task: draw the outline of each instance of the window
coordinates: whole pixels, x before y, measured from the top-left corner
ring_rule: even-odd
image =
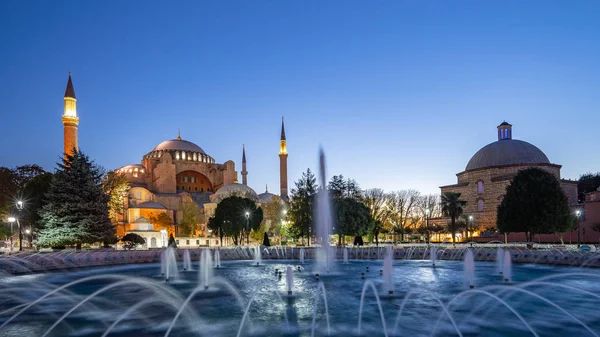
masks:
[[[191,191],[191,186],[188,186],[188,191]]]
[[[484,193],[483,186],[483,182],[481,181],[480,180],[477,184],[477,194],[480,195]]]
[[[202,187],[201,186],[200,192],[204,192],[204,188]]]
[[[210,240],[207,239],[206,241],[206,245],[209,246],[210,244]]]
[[[176,240],[176,244],[179,245],[180,244],[179,240]]]
[[[199,244],[200,240],[196,240],[196,244],[199,245],[200,243]]]
[[[186,245],[188,245],[189,247],[190,242],[189,238],[187,241],[186,239]]]
[[[156,248],[157,246],[157,241],[155,237],[152,237],[151,240],[151,248]]]
[[[185,160],[186,159],[186,155],[185,151],[182,151],[182,160]]]
[[[484,210],[484,202],[481,198],[480,201],[479,199],[477,203],[478,207],[478,211],[480,211],[480,212]]]
[[[197,192],[198,191],[198,187],[194,187],[194,191]]]
[[[186,182],[186,176],[182,176],[182,182]]]

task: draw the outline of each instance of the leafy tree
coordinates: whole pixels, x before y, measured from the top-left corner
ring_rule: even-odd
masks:
[[[213,231],[219,232],[220,237],[225,236],[231,236],[235,245],[241,244],[241,241],[244,234],[248,235],[251,230],[257,231],[263,218],[263,213],[262,208],[256,206],[256,203],[250,199],[233,196],[223,199],[217,206],[214,217],[210,219],[209,226]],[[245,212],[248,212],[250,216],[246,218]]]
[[[364,190],[363,202],[368,209],[372,223],[371,224],[371,231],[375,238],[377,247],[379,239],[378,241],[379,234],[382,230],[384,225],[388,220],[390,216],[390,212],[387,206],[390,196],[381,189],[375,188],[375,189]]]
[[[195,235],[198,228],[198,224],[202,222],[204,217],[204,213],[196,203],[192,201],[188,201],[181,204],[179,211],[182,213],[182,219],[179,224],[180,234],[182,235],[191,237]]]
[[[39,213],[46,202],[45,195],[49,188],[52,180],[53,174],[48,172],[36,176],[26,183],[23,189],[23,196],[26,201],[26,205],[23,210],[26,221],[31,227],[32,232],[35,232],[39,226],[41,218],[40,219]]]
[[[19,179],[16,173],[12,169],[5,167],[0,167],[0,217],[3,221],[8,217],[17,197],[20,188],[19,183]]]
[[[501,233],[516,232],[525,232],[528,242],[532,241],[535,234],[559,232],[570,226],[570,213],[567,198],[563,191],[557,178],[552,174],[538,168],[529,168],[518,172],[511,183],[506,189],[506,194],[498,209],[497,218],[498,229]]]
[[[108,205],[109,197],[102,191],[101,184],[103,173],[101,169],[83,153],[76,151],[72,155],[66,154],[53,177],[45,197],[47,201],[40,211],[41,222],[43,226],[38,236],[38,245],[45,247],[49,246],[53,247],[76,244],[79,249],[82,243],[93,243],[103,241],[105,244],[116,241],[115,230],[108,216]]]
[[[149,215],[148,220],[154,225],[156,230],[165,229],[170,229],[174,223],[172,218],[171,218],[167,212],[162,212],[158,213],[153,213]]]
[[[288,212],[288,216],[291,222],[289,229],[290,234],[295,238],[308,238],[308,245],[310,245],[310,237],[312,233],[313,223],[313,198],[317,191],[316,178],[309,168],[297,182],[295,182],[295,188],[291,189],[290,208]]]
[[[356,200],[362,200],[362,192],[359,186],[354,179],[346,179],[345,181],[343,175],[337,175],[332,177],[332,178],[328,184],[327,188],[330,194],[333,199],[348,198],[352,198]]]
[[[592,173],[588,173],[581,175],[578,181],[577,188],[578,186],[578,198],[580,203],[583,203],[585,200],[585,194],[596,191],[600,186],[600,172],[594,174]]]
[[[394,234],[401,234],[401,241],[403,241],[405,232],[412,226],[413,219],[420,202],[420,193],[415,190],[403,190],[390,193],[386,207],[389,213],[388,221],[390,222],[392,226],[391,230]]]
[[[466,201],[460,200],[461,193],[450,192],[446,192],[442,194],[441,200],[442,208],[442,213],[451,219],[450,226],[450,231],[452,235],[452,241],[455,245],[456,225],[456,221],[463,213],[463,207],[466,206]]]
[[[124,244],[124,249],[128,250],[135,249],[136,245],[142,245],[146,243],[146,240],[141,236],[135,233],[127,233],[121,240]]]
[[[271,201],[260,205],[263,210],[263,221],[261,225],[262,229],[259,234],[260,234],[262,238],[262,232],[267,231],[272,235],[281,236],[281,228],[282,222],[285,217],[284,213],[286,206],[278,196],[274,196]],[[255,240],[259,240],[259,238]]]
[[[177,244],[173,234],[171,233],[169,236],[168,242],[168,246],[170,247],[177,248]]]
[[[113,221],[117,221],[118,216],[122,214],[125,208],[126,194],[130,187],[129,183],[125,175],[121,173],[113,171],[109,171],[102,181],[102,188],[104,192],[109,198],[108,204],[109,216]]]
[[[362,236],[368,233],[373,220],[372,220],[368,208],[363,203],[352,198],[342,198],[338,199],[334,199],[333,205],[335,210],[336,219],[334,232],[338,235],[338,245],[342,246],[342,237],[347,236],[355,236],[355,241],[359,240],[362,243]],[[361,239],[356,238],[361,236]]]

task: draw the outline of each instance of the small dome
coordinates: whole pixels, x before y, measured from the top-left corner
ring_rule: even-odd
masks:
[[[525,164],[550,164],[548,157],[537,147],[525,141],[510,139],[503,139],[489,144],[480,149],[469,161],[466,167],[465,171],[473,170],[483,168],[499,166]]]
[[[261,202],[258,196],[254,190],[246,185],[237,183],[226,185],[217,190],[213,196],[212,201],[217,203],[229,197],[234,196],[251,199],[256,202]]]
[[[272,201],[273,197],[276,197],[276,195],[268,192],[266,192],[258,195],[258,197],[261,203],[267,203]]]
[[[147,202],[143,202],[134,207],[135,208],[158,209],[165,209],[167,208],[163,205],[157,202],[151,201],[145,201]]]
[[[115,172],[123,173],[124,174],[129,173],[133,173],[137,172],[144,173],[146,169],[143,165],[137,164],[129,164],[115,170]]]
[[[197,145],[191,142],[178,138],[176,139],[168,140],[161,143],[156,146],[152,151],[157,151],[176,150],[181,151],[196,152],[200,153],[205,154],[204,150]]]
[[[135,223],[150,223],[150,222],[147,218],[143,217],[140,217],[133,222]]]

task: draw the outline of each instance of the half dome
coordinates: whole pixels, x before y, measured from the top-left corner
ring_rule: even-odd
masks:
[[[500,166],[526,164],[550,164],[548,157],[537,147],[527,142],[513,139],[502,139],[487,145],[480,149],[469,161],[466,167],[465,171],[474,170],[484,168]]]

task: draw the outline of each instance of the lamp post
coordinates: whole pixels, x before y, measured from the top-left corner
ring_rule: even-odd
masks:
[[[19,228],[19,251],[22,251],[22,245],[23,237],[22,228],[20,224],[18,217],[17,220],[17,224]],[[23,201],[19,200],[16,204],[17,210],[19,211],[19,215],[20,215],[22,210],[23,210],[24,205]]]
[[[428,207],[425,211],[426,217],[426,226],[427,240],[427,244],[430,244],[430,240],[429,229],[428,222],[430,211]]]
[[[471,215],[469,215],[468,219],[469,221],[467,225],[467,238],[469,238],[469,231],[472,225],[473,216]]]
[[[249,245],[249,231],[250,233],[249,224],[249,218],[250,214],[247,210],[245,213],[246,221],[247,238],[247,245]]]
[[[577,224],[577,228],[576,226],[577,232],[577,247],[580,247],[580,220],[581,210],[577,209],[579,210],[576,210]]]
[[[32,246],[31,231],[30,229],[26,229],[26,231],[25,231],[27,235],[29,244],[30,249]]]
[[[9,217],[8,219],[8,223],[9,221],[11,225],[10,238],[10,250],[12,253],[13,249],[13,223],[14,223],[16,219],[13,217]]]

